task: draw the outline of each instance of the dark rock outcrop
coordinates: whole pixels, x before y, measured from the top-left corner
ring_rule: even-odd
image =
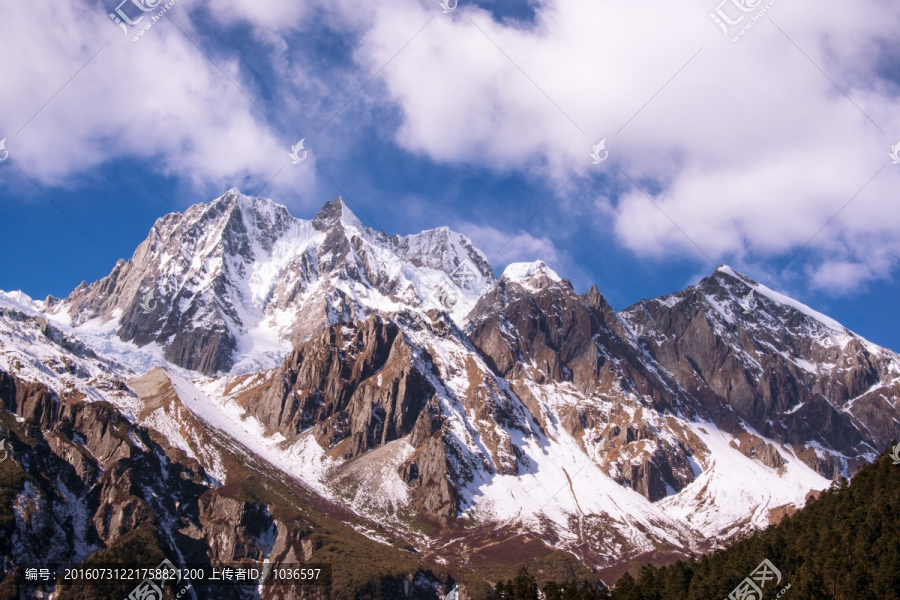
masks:
[[[784,461],[782,457],[775,447],[759,438],[750,434],[746,434],[739,437],[739,443],[730,442],[731,446],[741,451],[744,455],[757,460],[769,467],[780,470],[784,468]]]
[[[189,459],[182,462],[170,460],[168,449],[159,446],[149,431],[130,422],[117,409],[104,402],[87,402],[75,395],[60,396],[42,384],[23,380],[11,373],[0,370],[0,401],[6,409],[1,413],[9,455],[2,465],[4,474],[0,489],[0,553],[16,564],[46,564],[79,562],[116,546],[140,530],[155,532],[156,543],[171,556],[211,564],[232,563],[242,558],[262,559],[276,537],[276,526],[265,507],[221,495],[212,485],[200,465]],[[14,413],[22,422],[9,418]]]
[[[756,283],[724,267],[695,286],[663,298],[640,302],[622,312],[623,319],[633,328],[643,349],[693,395],[715,422],[728,431],[739,432],[735,416],[765,436],[801,449],[813,443],[850,458],[882,450],[895,437],[900,436],[900,423],[887,415],[896,409],[898,385],[891,373],[890,355],[876,355],[850,332],[826,323],[807,312],[757,294],[755,310],[744,310],[740,302]],[[807,463],[826,477],[834,476],[832,461],[810,458]],[[852,472],[862,464],[856,457],[842,462],[838,468]],[[873,438],[865,439],[861,431],[877,433]],[[779,460],[767,452],[770,462],[777,464]],[[845,410],[860,401],[860,409]],[[881,411],[867,408],[881,404]],[[801,454],[812,458],[815,453]]]
[[[608,392],[618,382],[661,409],[670,408],[677,402],[658,373],[651,372],[636,350],[627,340],[628,334],[614,312],[594,286],[584,297],[577,295],[567,280],[557,281],[536,274],[527,285],[502,277],[492,289],[480,299],[470,314],[469,337],[498,375],[508,379],[530,379],[539,383],[551,381],[571,382],[585,395]]]
[[[481,298],[470,314],[469,337],[496,374],[510,380],[530,380],[539,383],[571,383],[587,397],[615,397],[623,390],[632,391],[655,410],[667,411],[683,404],[683,397],[675,393],[679,387],[662,372],[649,369],[645,359],[628,339],[628,332],[595,286],[582,297],[576,294],[568,281],[555,281],[539,270],[525,282],[501,277],[495,287]],[[618,437],[639,430],[644,439],[656,440],[657,435],[645,426],[609,423],[609,416],[590,409],[562,411],[561,423],[576,440],[582,440],[588,429],[607,429],[591,443],[603,442],[602,461],[618,465],[617,480],[652,500],[664,498],[670,490],[679,491],[694,479],[685,449],[662,442],[649,454],[632,440]],[[541,412],[529,399],[527,387],[516,387],[535,420],[541,422]]]
[[[427,378],[414,365],[413,349],[408,345],[396,324],[374,316],[358,324],[340,324],[329,328],[318,337],[296,348],[265,386],[254,392],[253,400],[247,402],[248,411],[268,427],[290,438],[310,428],[319,443],[337,456],[350,458],[409,434],[434,390]]]

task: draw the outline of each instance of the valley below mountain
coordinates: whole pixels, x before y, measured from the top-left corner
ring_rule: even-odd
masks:
[[[832,319],[725,266],[683,290],[614,311],[596,286],[582,294],[543,262],[510,264],[499,276],[468,237],[445,228],[393,237],[364,225],[339,197],[309,220],[297,219],[278,203],[229,190],[223,197],[159,219],[132,255],[99,281],[81,284],[66,297],[35,300],[20,292],[0,292],[0,422],[9,459],[0,463],[0,596],[16,588],[26,566],[112,562],[287,565],[301,563],[330,564],[331,586],[190,589],[196,598],[490,598],[496,584],[525,566],[540,579],[591,579],[613,585],[628,569],[713,552],[794,513],[841,478],[851,478],[900,437],[900,356],[857,335]],[[78,588],[33,584],[24,597],[80,598]]]

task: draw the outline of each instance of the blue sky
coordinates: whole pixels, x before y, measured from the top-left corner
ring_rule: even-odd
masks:
[[[237,188],[285,203],[295,216],[309,218],[328,200],[343,194],[365,224],[402,235],[444,225],[467,234],[487,253],[499,275],[506,263],[541,258],[583,292],[594,282],[616,309],[682,288],[725,263],[834,317],[874,342],[900,349],[896,268],[900,252],[899,168],[888,155],[900,140],[900,55],[894,38],[900,21],[900,7],[870,0],[853,5],[837,2],[693,1],[684,6],[653,0],[631,6],[605,0],[461,2],[446,14],[436,1],[308,2],[229,0],[179,0],[134,43],[130,39],[150,17],[124,32],[107,16],[118,7],[133,19],[142,13],[130,2],[75,2],[65,5],[43,1],[0,6],[0,35],[6,41],[0,71],[0,133],[10,156],[0,164],[0,220],[4,225],[0,269],[0,289],[64,296],[79,283],[106,276],[116,258],[129,258],[156,218]],[[302,137],[310,159],[292,166],[287,151]],[[610,158],[596,165],[588,154],[605,137]],[[725,35],[709,14],[740,20]]]

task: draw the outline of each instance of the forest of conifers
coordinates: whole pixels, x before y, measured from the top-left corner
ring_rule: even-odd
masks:
[[[781,582],[768,581],[762,590],[764,599],[805,600],[900,600],[900,467],[886,454],[855,475],[850,484],[834,485],[817,499],[808,501],[806,507],[775,525],[714,554],[661,567],[644,566],[634,575],[626,574],[609,590],[588,582],[546,582],[541,585],[523,568],[515,579],[499,583],[492,598],[499,600],[723,600],[767,558],[782,574]]]

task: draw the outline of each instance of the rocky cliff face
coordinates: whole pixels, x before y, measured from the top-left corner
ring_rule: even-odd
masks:
[[[621,318],[633,328],[643,349],[679,381],[682,387],[711,404],[724,407],[765,437],[797,447],[809,465],[830,478],[838,474],[840,465],[823,457],[811,448],[824,448],[848,459],[843,468],[853,471],[900,434],[900,424],[891,416],[897,413],[900,382],[897,378],[897,355],[862,340],[838,324],[768,290],[725,266],[692,288],[661,298],[642,302],[624,311]],[[752,311],[742,304],[751,289],[756,291]]]
[[[265,531],[276,527],[262,506],[222,498],[200,464],[182,456],[174,460],[148,430],[133,424],[109,403],[86,402],[76,394],[61,395],[41,384],[28,382],[8,372],[0,371],[0,399],[8,412],[21,420],[3,419],[10,459],[3,462],[3,500],[0,504],[0,518],[4,524],[3,554],[20,564],[77,563],[107,549],[125,547],[139,532],[153,532],[152,543],[172,556],[190,560],[233,562],[243,556],[259,559],[265,552],[260,541]]]
[[[608,393],[615,383],[636,391],[661,408],[671,408],[678,400],[672,380],[666,380],[648,368],[638,349],[630,342],[628,333],[611,308],[595,287],[583,296],[577,295],[569,282],[548,275],[546,266],[541,263],[536,272],[525,279],[501,278],[496,286],[481,298],[469,318],[469,334],[476,347],[489,358],[488,363],[502,376],[509,379],[527,379],[540,384],[548,381],[572,383],[582,394]]]
[[[585,397],[600,397],[629,404],[628,393],[639,394],[643,403],[658,411],[671,411],[687,402],[677,383],[664,372],[653,368],[630,339],[629,333],[595,287],[582,297],[576,294],[570,283],[560,279],[541,262],[532,271],[520,277],[503,276],[492,290],[481,298],[469,318],[469,334],[473,343],[497,374],[525,388],[524,382],[571,384]],[[603,413],[585,406],[574,412],[563,411],[562,423],[572,437],[599,450],[597,461],[617,466],[616,479],[654,501],[667,496],[667,489],[678,491],[694,479],[687,458],[689,450],[666,444],[648,453],[638,449],[640,440],[656,440],[657,434],[646,423]],[[531,413],[539,419],[540,410]]]
[[[349,459],[410,434],[417,419],[434,391],[426,377],[417,371],[413,363],[413,352],[397,325],[374,316],[356,324],[340,324],[327,329],[318,337],[297,347],[263,387],[254,401],[248,403],[250,412],[269,428],[279,431],[289,439],[310,428],[317,441],[335,456]]]
[[[471,449],[471,438],[460,440],[445,414],[447,407],[440,401],[441,367],[417,333],[400,323],[373,316],[358,324],[335,324],[316,338],[298,346],[285,362],[259,385],[235,395],[235,400],[270,431],[280,432],[289,443],[310,435],[331,458],[346,462],[341,468],[347,477],[334,482],[334,488],[353,487],[354,459],[403,439],[408,448],[405,459],[395,467],[421,517],[445,524],[456,519],[462,502],[457,486],[473,479],[473,470],[517,474],[517,458],[508,433],[476,424],[466,434],[479,436],[484,442],[484,451]],[[484,377],[455,400],[486,423],[512,420],[505,407],[476,388],[491,384],[487,370],[474,363],[468,366],[474,375]],[[444,323],[444,333],[458,344],[465,336],[450,323]]]

